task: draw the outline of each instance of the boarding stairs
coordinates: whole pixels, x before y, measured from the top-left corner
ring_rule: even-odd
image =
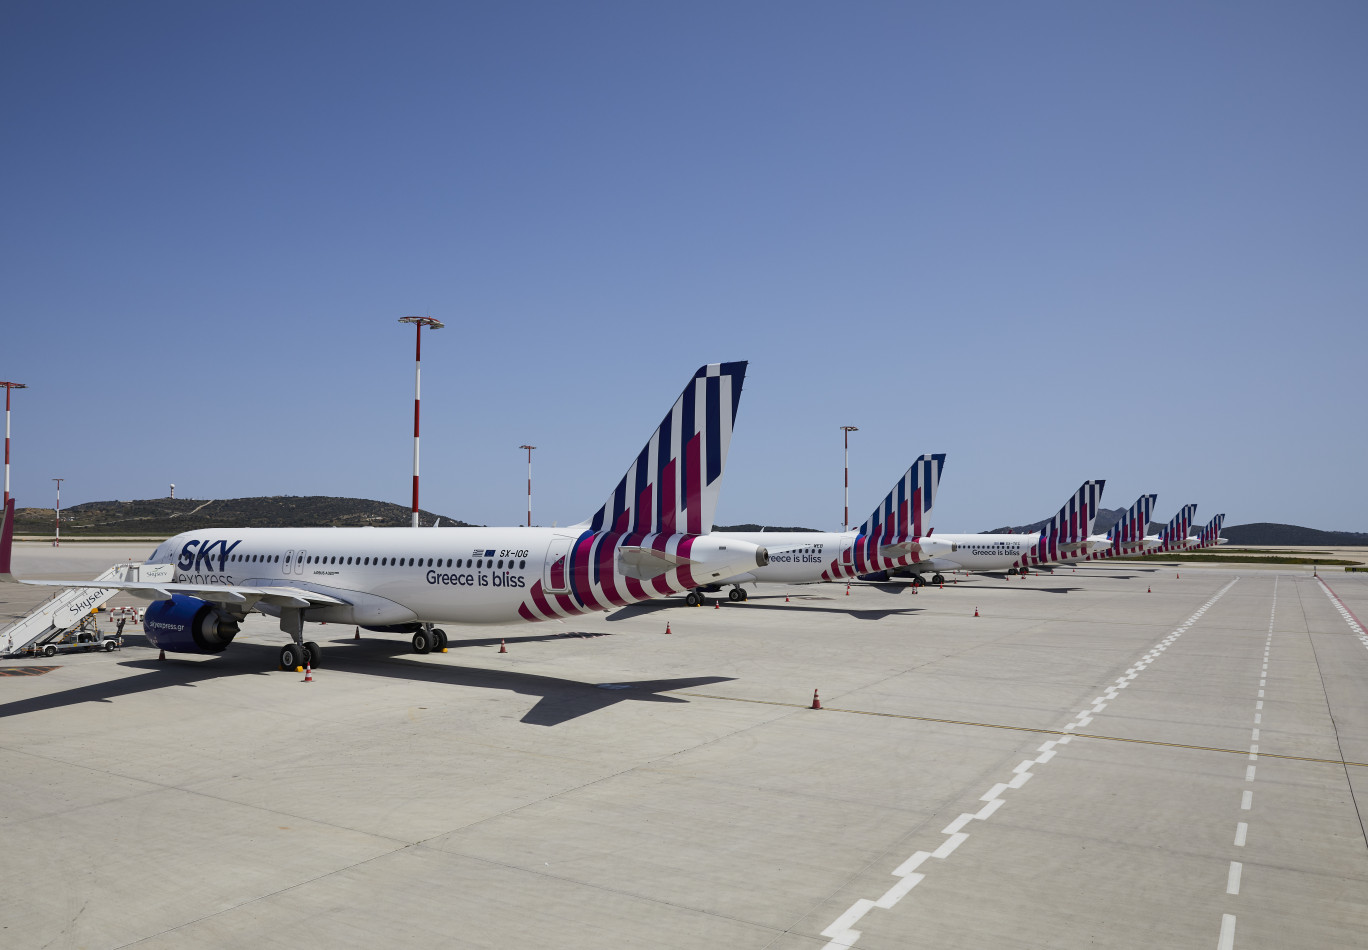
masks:
[[[24,617],[0,630],[0,656],[20,655],[31,648],[40,648],[49,641],[56,640],[81,623],[92,611],[106,603],[119,592],[119,588],[95,588],[81,587],[61,590]],[[138,580],[142,564],[122,563],[112,566],[93,580],[122,582]]]

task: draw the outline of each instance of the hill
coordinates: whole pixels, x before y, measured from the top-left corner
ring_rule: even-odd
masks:
[[[1225,527],[1221,534],[1233,544],[1249,545],[1300,546],[1313,545],[1336,546],[1368,546],[1368,533],[1319,530],[1300,526],[1274,523],[1253,523],[1242,525]]]
[[[74,538],[116,535],[167,536],[195,529],[243,527],[312,527],[405,526],[410,523],[411,509],[401,505],[365,499],[323,496],[275,496],[247,498],[206,500],[188,499],[167,499],[90,502],[62,509],[62,535]],[[54,509],[28,508],[15,510],[15,533],[51,537],[54,526]],[[439,515],[420,509],[420,523],[430,526]],[[468,526],[465,522],[442,516],[442,526]]]
[[[722,532],[734,532],[738,533],[747,532],[791,532],[818,533],[823,529],[815,529],[803,527],[762,526],[753,523],[726,526],[716,525],[712,530]]]

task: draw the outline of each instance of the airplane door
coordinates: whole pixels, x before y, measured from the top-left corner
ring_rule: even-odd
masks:
[[[293,559],[294,551],[292,550],[288,550],[281,563],[281,572],[286,575],[290,574],[293,569]]]
[[[853,566],[853,539],[842,536],[840,543],[840,564],[848,566]]]
[[[543,587],[548,593],[565,593],[569,591],[569,553],[575,539],[567,538],[556,538],[551,541],[548,547],[544,563]]]

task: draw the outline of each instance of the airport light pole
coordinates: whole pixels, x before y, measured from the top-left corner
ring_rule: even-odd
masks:
[[[55,533],[53,546],[57,548],[60,544],[60,497],[61,483],[66,479],[62,478],[53,478],[52,480],[57,483],[55,518]]]
[[[0,382],[0,386],[4,387],[6,391],[6,401],[5,414],[6,418],[5,433],[4,466],[4,505],[7,506],[10,498],[10,437],[11,433],[10,412],[11,390],[27,388],[26,384],[11,382]]]
[[[844,434],[845,479],[844,477],[845,485],[844,496],[845,500],[843,522],[843,531],[848,531],[849,523],[849,518],[848,499],[849,495],[848,460],[848,442],[850,432],[859,431],[857,426],[840,426]]]
[[[421,330],[426,326],[436,330],[444,327],[443,323],[431,317],[406,316],[399,318],[399,322],[414,324],[417,331],[415,365],[414,449],[413,456],[412,506],[411,527],[419,527],[419,431],[421,375]]]
[[[528,470],[527,495],[527,527],[532,525],[531,515],[532,509],[532,452],[536,447],[530,444],[520,445],[521,449],[527,450]]]

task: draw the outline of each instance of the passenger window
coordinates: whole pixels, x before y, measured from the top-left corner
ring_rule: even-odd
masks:
[[[525,560],[520,560],[519,563],[519,569],[525,569],[526,564]]]
[[[415,559],[410,557],[408,560],[408,566],[414,566],[415,560]]]
[[[503,568],[503,560],[499,559],[497,566],[499,570]]]

